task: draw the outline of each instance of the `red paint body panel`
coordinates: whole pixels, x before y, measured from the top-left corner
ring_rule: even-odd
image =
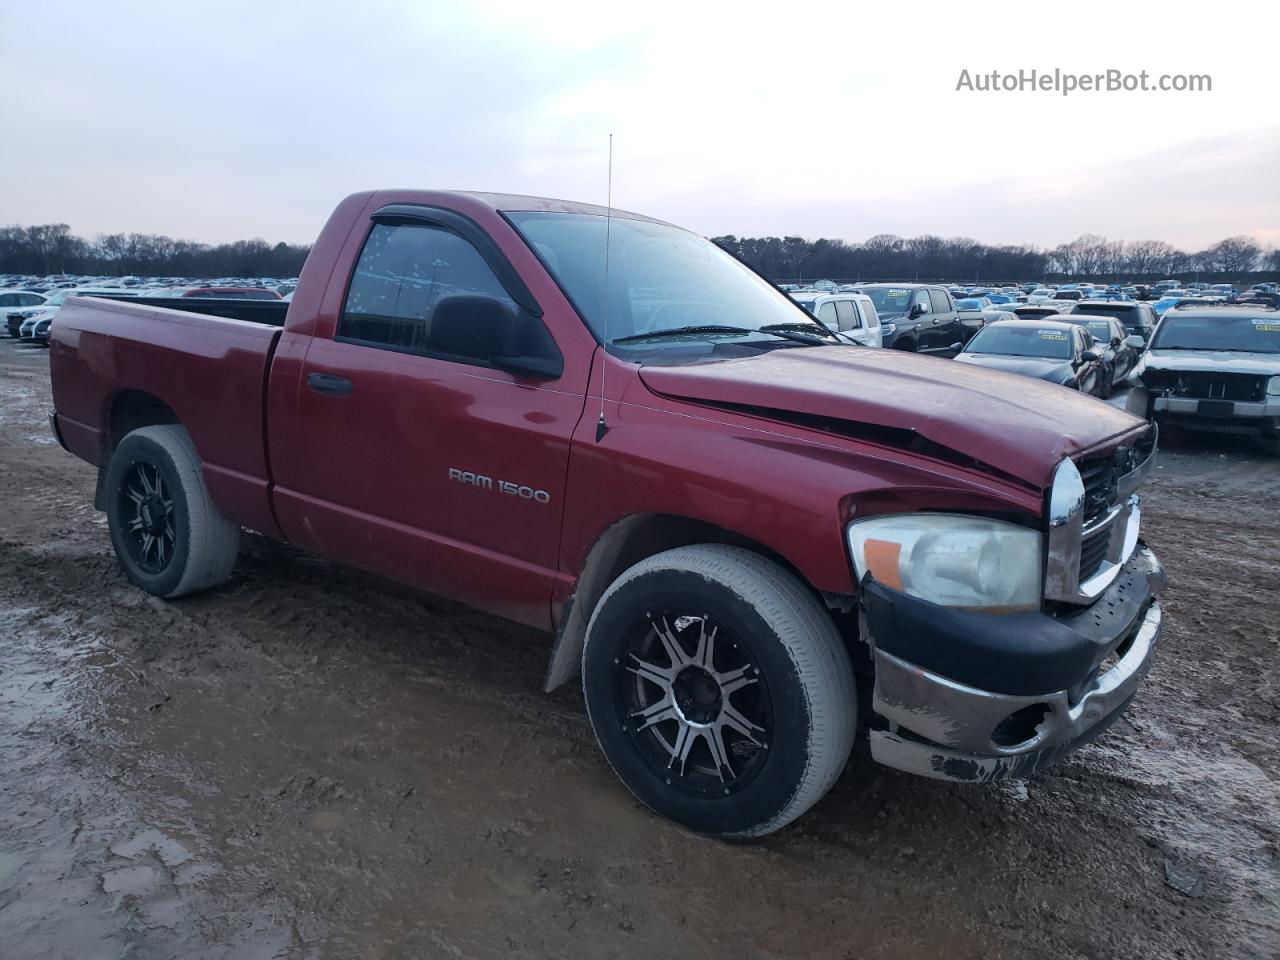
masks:
[[[169,406],[190,431],[203,463],[207,485],[220,509],[243,524],[272,536],[280,536],[271,511],[262,410],[268,360],[279,331],[270,327],[203,315],[117,301],[70,298],[59,314],[50,343],[54,401],[61,428],[73,452],[96,465],[105,453],[112,404],[123,389],[148,393]]]
[[[643,382],[648,372],[608,355],[606,418],[610,428],[600,444],[595,442],[595,415],[584,417],[573,444],[561,565],[566,572],[580,570],[592,545],[605,530],[623,517],[639,514],[668,514],[703,520],[756,541],[784,557],[818,589],[844,594],[855,592],[842,527],[854,515],[925,508],[1020,512],[1033,517],[1041,512],[1041,493],[985,474],[896,449],[835,436],[742,413],[695,406],[653,393]],[[597,374],[587,412],[594,414],[599,394]]]
[[[842,528],[851,516],[920,508],[981,510],[1038,517],[1049,471],[1059,458],[1139,428],[1141,421],[1029,380],[884,350],[782,350],[756,359],[689,366],[644,368],[604,354],[558,286],[500,212],[533,209],[604,213],[588,205],[497,195],[381,190],[352,195],[334,210],[303,270],[283,329],[118,302],[72,300],[53,327],[51,358],[58,426],[70,451],[96,464],[108,451],[111,402],[121,390],[146,391],[170,406],[195,439],[212,495],[228,518],[331,557],[538,627],[554,627],[593,546],[607,529],[629,516],[661,514],[689,517],[755,541],[785,558],[820,591],[854,592]],[[558,380],[525,380],[502,371],[333,340],[348,284],[375,211],[390,203],[439,206],[467,217],[491,237],[527,286],[565,360]],[[1005,476],[907,451],[882,439],[858,438],[787,420],[781,413],[909,430],[990,466]],[[312,372],[344,376],[354,385],[349,397],[319,394],[305,386]],[[602,371],[607,371],[607,432],[599,443],[595,436]],[[538,492],[535,500],[501,492],[500,480]],[[449,470],[490,480],[462,483]]]
[[[1141,421],[1092,397],[1037,380],[942,359],[892,351],[847,347],[810,351],[779,351],[758,357],[692,366],[646,368],[640,376],[649,387],[665,395],[715,403],[748,405],[912,431],[929,440],[973,458],[1037,487],[1047,485],[1054,467],[1063,458],[1144,428]]]

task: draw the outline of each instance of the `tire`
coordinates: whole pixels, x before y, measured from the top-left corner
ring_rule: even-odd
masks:
[[[112,545],[129,580],[146,591],[162,598],[174,598],[215,586],[228,578],[235,564],[239,547],[239,526],[223,516],[211,500],[205,484],[200,461],[188,432],[179,425],[155,425],[134,430],[125,436],[113,452],[105,480],[106,508]]]
[[[778,830],[811,808],[834,783],[848,760],[856,727],[856,693],[849,655],[832,621],[817,599],[793,576],[773,562],[747,550],[723,545],[697,545],[668,550],[633,565],[610,586],[593,611],[584,643],[582,674],[588,715],[603,752],[615,772],[636,797],[655,812],[699,832],[725,837],[757,837]]]

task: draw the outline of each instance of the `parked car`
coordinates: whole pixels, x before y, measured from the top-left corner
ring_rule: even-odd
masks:
[[[973,333],[972,325],[963,321],[949,292],[942,286],[922,284],[867,284],[860,289],[872,300],[882,324],[883,346],[893,349],[953,357]]]
[[[1116,385],[1123,385],[1138,364],[1145,342],[1144,337],[1129,334],[1120,320],[1110,317],[1074,313],[1063,317],[1064,321],[1083,327],[1091,334],[1096,342],[1097,349],[1101,352],[1106,370],[1104,397],[1110,396]]]
[[[1018,319],[1018,315],[1010,310],[1006,310],[993,307],[994,308],[982,312],[982,325],[998,322]]]
[[[1273,454],[1280,456],[1280,310],[1252,306],[1182,307],[1169,310],[1160,321],[1145,356],[1140,379],[1151,395],[1151,414],[1163,425],[1194,431],[1256,436]]]
[[[1140,539],[1139,487],[1154,462],[1155,430],[1142,419],[1048,385],[922,356],[845,345],[766,281],[701,236],[633,213],[510,195],[391,190],[357,194],[340,203],[315,244],[282,328],[233,316],[261,304],[226,300],[222,316],[145,304],[72,298],[51,329],[52,427],[63,447],[99,468],[95,496],[125,576],[152,595],[171,598],[218,585],[233,571],[241,527],[552,633],[548,689],[581,676],[590,725],[615,772],[643,803],[693,829],[727,837],[765,835],[801,815],[833,785],[860,734],[876,762],[929,777],[976,782],[1028,777],[1106,728],[1135,696],[1160,640],[1162,568]],[[604,289],[606,234],[615,267]]]
[[[28,339],[33,337],[37,321],[47,318],[52,319],[59,311],[68,297],[101,295],[115,297],[127,297],[135,295],[130,291],[116,288],[61,288],[47,296],[42,304],[9,311],[6,316],[6,324],[10,336]]]
[[[1051,299],[1069,301],[1079,301],[1085,299],[1086,293],[1080,289],[1059,289],[1052,295]]]
[[[26,290],[0,289],[0,310],[6,310],[11,308],[34,307],[43,304],[46,299],[44,295]]]
[[[1109,388],[1103,357],[1086,330],[1073,324],[1061,321],[1015,320],[988,326],[975,336],[957,357],[957,361],[1032,377],[1098,397],[1106,395]]]
[[[862,293],[829,293],[816,291],[795,291],[790,294],[791,298],[831,331],[865,346],[878,347],[882,346],[881,324],[873,303],[869,297]]]
[[[1158,318],[1151,305],[1136,301],[1106,301],[1093,300],[1078,302],[1072,311],[1072,315],[1085,315],[1113,317],[1120,320],[1128,334],[1139,336],[1145,341],[1150,340]]]
[[[1020,305],[1010,312],[1020,319],[1052,318],[1065,314],[1071,313],[1075,303],[1070,301],[1049,300],[1036,304]]]

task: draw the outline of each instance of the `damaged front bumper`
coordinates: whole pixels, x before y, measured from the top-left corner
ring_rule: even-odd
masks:
[[[1095,737],[1120,716],[1150,668],[1161,633],[1161,609],[1154,596],[1164,585],[1164,573],[1153,553],[1141,546],[1109,589],[1089,608],[1061,617],[1038,612],[1004,617],[949,610],[871,583],[864,595],[864,619],[873,649],[875,678],[872,708],[881,722],[869,732],[872,757],[878,762],[907,772],[939,779],[977,781],[1029,777]]]

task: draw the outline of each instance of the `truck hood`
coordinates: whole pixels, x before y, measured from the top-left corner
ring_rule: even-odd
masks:
[[[1280,375],[1280,354],[1252,353],[1232,351],[1157,350],[1148,350],[1145,356],[1146,368],[1158,370],[1196,372],[1223,372]]]
[[[1058,461],[1140,428],[1144,421],[1095,399],[1040,381],[974,366],[892,350],[835,347],[780,349],[758,356],[689,365],[641,367],[640,379],[653,392],[688,401],[744,409],[783,421],[817,417],[910,432],[1036,487],[1045,487]]]

